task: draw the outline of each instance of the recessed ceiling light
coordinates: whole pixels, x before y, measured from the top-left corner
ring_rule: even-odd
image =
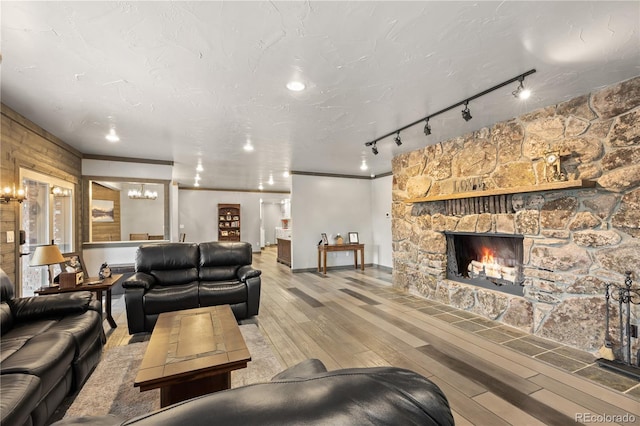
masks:
[[[245,151],[250,152],[254,150],[254,148],[250,141],[248,139],[247,141],[243,148]]]
[[[199,187],[200,185],[198,180],[196,180],[194,184],[195,187]]]
[[[288,178],[290,175],[289,171],[287,170],[286,169],[283,173],[283,177]]]
[[[299,81],[291,81],[287,83],[286,87],[291,91],[293,91],[298,92],[303,90],[306,88],[305,84]]]
[[[365,160],[362,160],[362,163],[360,167],[360,170],[364,170],[362,171],[368,170],[368,167]]]
[[[274,183],[273,177],[274,176],[270,175],[268,182],[269,185],[273,185]]]
[[[120,141],[120,139],[116,133],[114,128],[111,128],[110,131],[105,137],[108,141],[114,143]]]
[[[197,172],[202,172],[204,170],[202,164],[200,163],[198,163],[196,169]]]
[[[263,190],[264,188],[262,183],[260,183],[258,187],[259,190]]]

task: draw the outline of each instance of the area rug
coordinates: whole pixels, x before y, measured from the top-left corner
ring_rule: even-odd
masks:
[[[148,342],[141,342],[113,348],[106,351],[103,355],[102,359],[73,402],[66,412],[64,418],[83,416],[99,416],[109,414],[124,418],[129,418],[144,414],[160,408],[160,390],[156,389],[150,391],[140,392],[139,388],[133,386],[134,380],[146,349]],[[234,388],[248,384],[266,382],[282,370],[282,366],[274,354],[258,328],[254,323],[239,326],[248,348],[251,354],[252,360],[245,369],[233,371],[231,375],[231,387]]]

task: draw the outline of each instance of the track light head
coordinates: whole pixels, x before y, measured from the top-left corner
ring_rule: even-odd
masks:
[[[372,145],[372,151],[374,155],[378,155],[378,151],[375,141]]]
[[[395,142],[397,146],[401,146],[402,144],[402,142],[400,137],[400,133],[399,131],[394,139],[394,143]]]
[[[465,101],[464,106],[465,104],[465,108],[461,111],[462,116],[465,121],[470,121],[472,118],[472,116],[468,107],[468,101]]]
[[[428,136],[431,134],[431,127],[429,123],[429,118],[427,118],[425,122],[424,133],[427,137]]]
[[[513,96],[521,100],[525,100],[529,98],[531,94],[531,90],[528,89],[524,87],[523,83],[524,79],[524,75],[519,78],[519,86],[512,92]]]

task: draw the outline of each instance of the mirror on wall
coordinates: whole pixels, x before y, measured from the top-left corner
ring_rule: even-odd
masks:
[[[86,177],[84,181],[85,189],[83,231],[85,242],[96,243],[137,241],[148,240],[169,240],[169,181],[161,180],[148,180],[106,177]]]

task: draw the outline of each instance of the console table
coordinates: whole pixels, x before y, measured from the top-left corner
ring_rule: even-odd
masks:
[[[358,250],[360,251],[361,263],[361,268],[364,272],[364,244],[347,244],[325,245],[320,244],[318,247],[318,272],[322,272],[326,275],[327,265],[327,252],[349,251],[353,251],[354,257],[354,261],[355,269],[359,268],[358,267],[358,258],[357,254]]]

